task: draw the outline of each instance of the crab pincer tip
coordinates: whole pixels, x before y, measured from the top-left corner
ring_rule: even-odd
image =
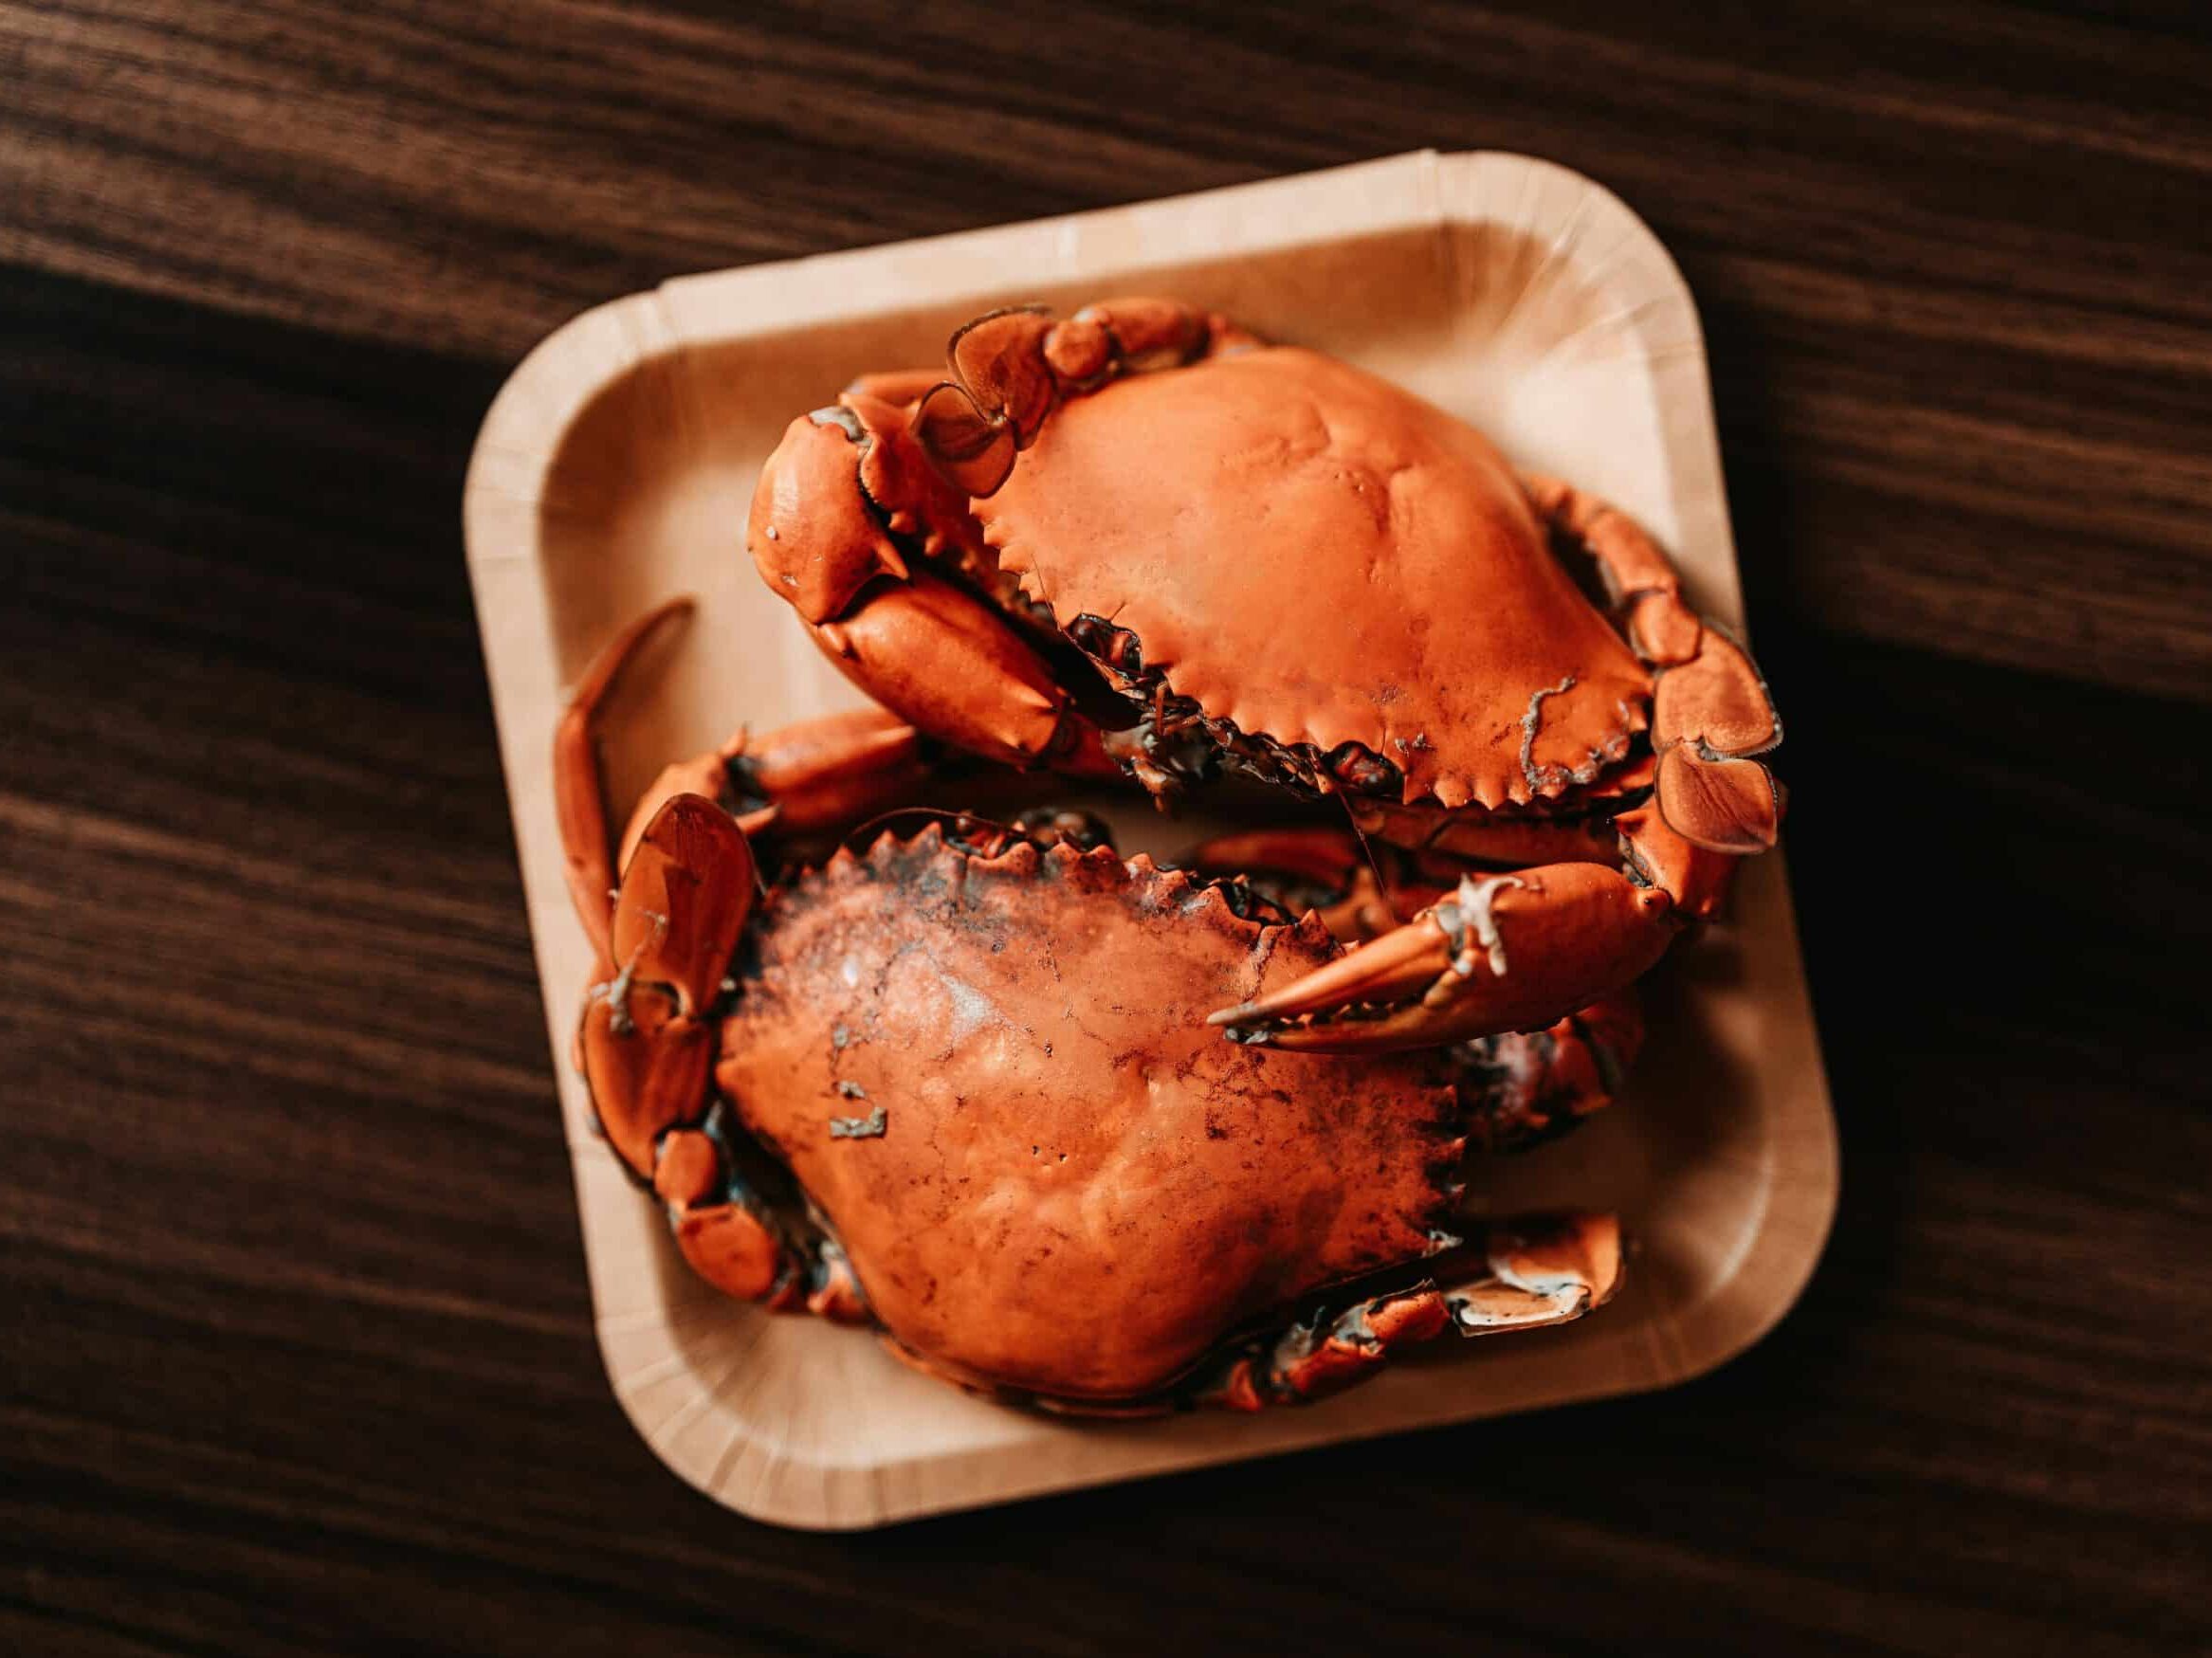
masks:
[[[1206,1022],[1212,1026],[1233,1026],[1253,1020],[1261,1016],[1257,1004],[1248,1002],[1230,1008],[1216,1011],[1208,1014]]]
[[[1230,1023],[1223,1026],[1221,1033],[1225,1040],[1237,1046],[1258,1048],[1271,1048],[1276,1046],[1277,1028],[1268,1024],[1245,1024]]]

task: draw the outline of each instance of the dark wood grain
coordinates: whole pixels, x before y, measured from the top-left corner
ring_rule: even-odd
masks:
[[[2212,952],[2204,703],[2212,700],[2211,48],[2192,9],[1831,9],[1571,7],[1349,14],[979,7],[727,14],[719,7],[96,4],[0,6],[0,1650],[38,1653],[1347,1650],[2177,1653],[2212,1643],[2203,1599],[2212,1521],[2209,1042],[2190,965]],[[1674,246],[1705,308],[1753,617],[1790,724],[1794,869],[1846,1148],[1843,1213],[1811,1293],[1770,1340],[1719,1375],[1667,1394],[837,1539],[773,1532],[721,1511],[670,1480],[625,1423],[600,1374],[456,521],[473,427],[515,356],[576,308],[673,273],[1225,183],[1428,143],[1547,154],[1614,185]]]
[[[1377,11],[1318,19],[1297,6],[1191,18],[1188,8],[873,7],[784,13],[725,7],[227,5],[100,0],[0,9],[0,40],[15,51],[0,179],[30,210],[0,215],[0,257],[378,339],[512,358],[576,309],[671,274],[1166,193],[1418,147],[1518,149],[1576,166],[1623,193],[1681,259],[1715,337],[1730,454],[1787,473],[1798,510],[1775,524],[1806,603],[1853,634],[2203,701],[2212,690],[2204,519],[2212,512],[2211,352],[2212,39],[2175,13],[2069,18],[1985,5],[1799,9],[1781,26],[1764,4]]]

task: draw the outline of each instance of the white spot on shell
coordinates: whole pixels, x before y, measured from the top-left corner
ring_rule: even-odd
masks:
[[[953,1042],[958,1043],[987,1024],[1003,1022],[1003,1015],[988,996],[974,987],[947,975],[944,984],[952,1004],[953,1017],[951,1035]]]
[[[849,988],[856,988],[860,981],[861,965],[857,957],[849,955],[840,965],[840,976],[844,984]]]
[[[847,1118],[833,1117],[829,1121],[830,1138],[854,1139],[880,1138],[887,1133],[887,1113],[885,1107],[878,1105],[866,1118]]]

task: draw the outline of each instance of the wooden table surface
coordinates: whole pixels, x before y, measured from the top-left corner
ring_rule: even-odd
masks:
[[[26,1653],[1222,1651],[2168,1653],[2203,1649],[2212,1498],[2212,1140],[2198,962],[2212,947],[2205,722],[2212,675],[2212,50],[2196,6],[1829,8],[1569,4],[1361,14],[962,4],[750,12],[704,4],[219,5],[201,0],[7,0],[0,14],[0,1649]],[[600,1372],[457,521],[474,427],[518,355],[576,310],[670,275],[1253,179],[1428,144],[1545,155],[1614,187],[1673,248],[1703,308],[1752,617],[1791,728],[1792,859],[1846,1156],[1837,1234],[1802,1305],[1752,1355],[1679,1391],[841,1538],[786,1534],[723,1513],[667,1477],[624,1420]]]

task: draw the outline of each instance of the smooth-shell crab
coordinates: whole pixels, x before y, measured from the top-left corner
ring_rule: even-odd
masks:
[[[1739,646],[1686,607],[1674,571],[1632,521],[1561,483],[1518,477],[1473,430],[1369,374],[1164,300],[1126,300],[1055,320],[1037,308],[991,314],[953,336],[950,373],[872,374],[790,428],[757,488],[747,539],[760,573],[879,708],[806,723],[671,766],[644,797],[614,858],[594,763],[593,720],[608,685],[656,616],[634,625],[585,679],[556,743],[571,889],[598,956],[577,1054],[615,1153],[661,1195],[692,1266],[729,1293],[879,1324],[904,1357],[995,1396],[1094,1413],[1305,1398],[1363,1376],[1408,1339],[1560,1321],[1605,1301],[1619,1278],[1615,1221],[1584,1213],[1474,1228],[1457,1215],[1461,1154],[1542,1138],[1605,1102],[1641,1037],[1628,986],[1722,896],[1734,858],[1773,842],[1781,796],[1758,756],[1781,735],[1763,683]],[[915,833],[886,829],[759,888],[753,841],[847,834],[945,769],[983,761],[1095,780],[1133,777],[1164,799],[1226,773],[1347,807],[1351,831],[1276,826],[1201,847],[1178,869],[1121,855],[1079,814],[1026,812],[1007,826],[939,813]],[[1556,553],[1592,566],[1595,600]]]
[[[1632,519],[1561,481],[1517,475],[1486,437],[1439,410],[1351,365],[1306,349],[1264,346],[1232,322],[1164,299],[1093,305],[1060,322],[1039,307],[988,314],[952,336],[949,369],[868,376],[788,429],[755,491],[747,539],[758,567],[853,683],[922,733],[972,754],[1088,776],[1127,772],[1163,796],[1223,771],[1344,804],[1362,831],[1492,867],[1398,933],[1269,996],[1217,1011],[1219,1021],[1281,1047],[1369,1050],[1542,1026],[1647,972],[1688,920],[1713,913],[1735,858],[1774,844],[1782,798],[1761,756],[1782,739],[1766,687],[1741,645],[1687,607],[1674,568]],[[1587,562],[1612,616],[1591,601],[1557,552]]]

